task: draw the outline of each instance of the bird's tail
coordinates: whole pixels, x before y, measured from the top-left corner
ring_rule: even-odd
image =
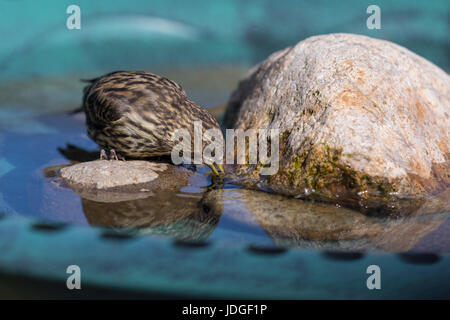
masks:
[[[80,79],[81,82],[86,83],[93,83],[99,79],[99,77],[95,78],[87,79]]]
[[[80,79],[80,81],[84,83],[89,83],[83,89],[83,100],[84,102],[84,97],[86,93],[89,89],[92,84],[99,79],[98,76],[97,78],[87,79]],[[73,110],[67,112],[67,114],[72,115],[83,111],[83,105],[81,105],[81,106]]]
[[[83,106],[81,106],[77,108],[69,111],[67,113],[68,115],[72,115],[83,111]]]

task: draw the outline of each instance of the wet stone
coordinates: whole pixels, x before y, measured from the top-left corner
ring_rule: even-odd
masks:
[[[174,190],[186,185],[189,177],[195,173],[182,167],[178,167],[165,163],[161,163],[146,161],[121,161],[98,160],[94,161],[84,162],[60,169],[60,174],[64,182],[83,198],[95,201],[106,202],[116,202],[136,199],[145,198],[159,190]]]
[[[358,35],[346,34],[329,34],[306,39],[293,46],[275,53],[250,71],[233,93],[228,103],[224,121],[227,128],[244,129],[280,129],[279,172],[270,176],[260,176],[261,166],[242,166],[237,169],[246,186],[257,188],[262,185],[276,193],[334,203],[353,208],[372,214],[390,212],[404,213],[413,211],[423,203],[419,199],[443,192],[450,186],[450,146],[449,142],[450,120],[450,78],[447,73],[423,58],[400,46],[390,42]]]

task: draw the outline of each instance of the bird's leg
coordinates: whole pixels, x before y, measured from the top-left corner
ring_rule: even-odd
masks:
[[[100,154],[100,160],[106,160],[108,159],[106,153],[107,152],[103,149],[101,149]]]
[[[119,159],[117,155],[115,150],[114,149],[110,149],[110,160],[119,160]]]

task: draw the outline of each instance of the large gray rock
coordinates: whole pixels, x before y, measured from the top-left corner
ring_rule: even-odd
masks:
[[[252,69],[231,96],[224,120],[227,126],[246,130],[252,128],[280,128],[280,169],[277,174],[265,177],[259,176],[260,166],[240,166],[237,172],[246,178],[248,187],[264,185],[279,193],[305,198],[313,198],[367,210],[404,210],[398,198],[416,199],[444,191],[450,184],[450,76],[431,63],[402,47],[390,42],[353,34],[331,34],[308,38],[294,46],[275,53],[262,63]]]

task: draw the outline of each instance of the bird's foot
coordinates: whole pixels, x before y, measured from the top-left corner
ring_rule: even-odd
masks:
[[[118,156],[117,155],[115,150],[113,149],[111,149],[110,152],[110,160],[119,160]]]
[[[116,151],[114,149],[110,149],[109,153],[109,157],[108,157],[106,152],[103,148],[100,153],[100,160],[120,160],[125,161],[125,159],[123,156],[117,155]]]
[[[108,160],[108,158],[106,154],[106,152],[103,148],[100,152],[100,160]]]

